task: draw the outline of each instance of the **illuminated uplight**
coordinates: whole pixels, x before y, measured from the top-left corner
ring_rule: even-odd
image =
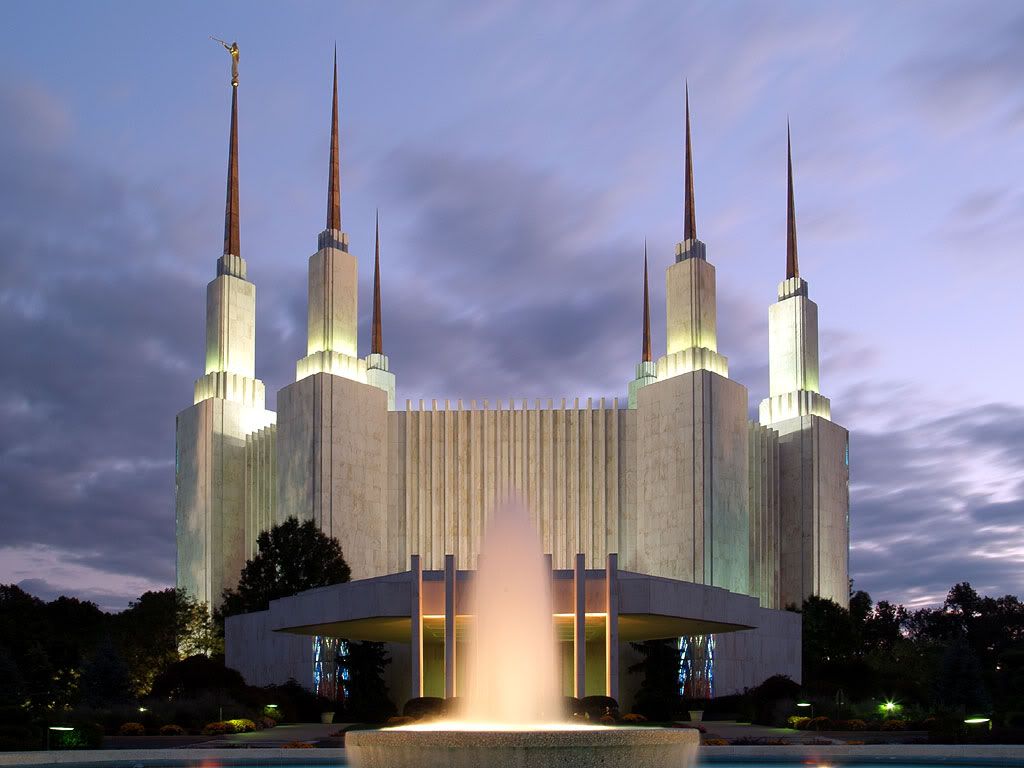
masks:
[[[899,704],[891,700],[888,700],[879,705],[879,709],[884,713],[890,714],[896,712],[900,708]]]
[[[54,731],[60,731],[65,732],[74,730],[74,728],[69,726],[49,726],[49,730]]]
[[[803,701],[805,702],[797,702],[796,705],[797,707],[804,708],[810,707],[813,705],[809,702]]]
[[[987,717],[972,717],[964,720],[964,724],[980,724],[989,723],[991,719]]]

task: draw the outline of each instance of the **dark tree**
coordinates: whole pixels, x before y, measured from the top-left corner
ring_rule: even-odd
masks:
[[[25,688],[30,709],[35,712],[39,712],[50,707],[55,702],[54,670],[41,643],[35,641],[25,652],[22,657],[19,668],[24,680]]]
[[[301,522],[292,517],[258,536],[258,553],[243,568],[237,588],[223,591],[223,603],[217,614],[221,617],[267,609],[270,601],[310,589],[349,581],[350,569],[345,561],[338,541],[322,533],[312,521]]]
[[[26,692],[24,682],[15,660],[6,647],[0,645],[0,707],[9,706],[20,706],[24,701]]]
[[[211,691],[218,694],[239,692],[245,688],[244,680],[239,672],[225,666],[222,658],[210,658],[204,655],[198,655],[171,664],[155,678],[152,688],[151,695],[156,698],[176,700],[196,698]]]
[[[161,591],[148,591],[131,603],[129,607],[113,618],[126,660],[131,670],[132,686],[137,695],[142,696],[148,693],[155,678],[170,665],[184,658],[198,654],[212,655],[222,652],[222,643],[216,639],[212,621],[205,603],[198,603],[182,589],[169,588]]]
[[[679,680],[681,657],[677,641],[674,639],[652,640],[630,645],[643,656],[641,661],[630,666],[628,670],[630,674],[643,673],[643,679],[634,701],[633,710],[651,720],[661,721],[672,719],[682,708]]]
[[[82,701],[88,705],[96,707],[124,704],[133,698],[131,689],[130,670],[111,640],[107,638],[100,642],[83,666],[81,676]]]
[[[347,652],[339,658],[341,668],[347,672],[348,678],[346,683],[345,714],[347,718],[357,722],[381,722],[396,713],[396,707],[389,697],[388,689],[383,676],[386,666],[392,662],[383,643],[348,641]]]
[[[939,674],[936,680],[936,703],[941,709],[956,712],[962,715],[989,714],[991,706],[991,701],[987,691],[980,663],[966,639],[960,639],[950,645],[943,657]]]
[[[841,689],[848,700],[872,694],[870,674],[863,659],[861,637],[861,627],[849,610],[832,601],[811,595],[804,603],[802,609],[803,631],[803,644],[802,651],[804,687],[810,692],[831,698]],[[865,607],[861,604],[859,616],[864,616]]]

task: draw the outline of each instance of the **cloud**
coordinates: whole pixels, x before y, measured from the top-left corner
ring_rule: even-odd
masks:
[[[102,565],[91,565],[83,561],[82,551],[74,548],[67,549],[38,545],[23,547],[0,547],[0,583],[15,583],[27,592],[49,601],[63,594],[72,594],[80,599],[92,601],[105,610],[120,610],[145,591],[162,589],[167,586],[165,580],[134,577],[126,574],[122,563],[106,563]]]
[[[1019,449],[1024,442],[1024,408],[996,403],[949,411],[939,418],[912,418],[900,423],[897,418],[880,430],[853,430],[851,437],[851,572],[858,588],[866,589],[875,597],[927,604],[940,601],[953,582],[968,580],[982,593],[1024,593],[1024,532],[1018,523],[1024,503],[1024,456]]]
[[[949,12],[934,14],[926,23],[929,34],[920,36],[918,46],[895,67],[893,80],[927,115],[939,118],[936,124],[953,133],[976,121],[993,119],[1021,127],[1024,123],[1024,96],[1019,87],[1019,73],[1024,70],[1024,48],[1019,44],[1024,35],[1024,9],[1015,2],[989,5],[983,15],[968,6],[956,6]]]
[[[0,90],[0,114],[4,114],[0,158],[6,174],[0,193],[0,334],[6,360],[0,371],[0,410],[5,424],[0,434],[0,489],[5,547],[21,547],[23,554],[41,546],[75,561],[86,581],[54,581],[54,588],[76,589],[97,573],[118,574],[124,583],[165,583],[173,579],[173,411],[186,403],[192,372],[183,370],[202,331],[201,318],[180,312],[203,288],[187,271],[173,266],[173,254],[190,243],[179,214],[157,197],[106,171],[77,160],[63,141],[66,118],[45,92],[25,88]],[[46,573],[70,573],[48,565]],[[23,126],[40,126],[39,137]]]

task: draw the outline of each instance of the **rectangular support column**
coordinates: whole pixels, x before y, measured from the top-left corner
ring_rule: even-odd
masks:
[[[445,588],[444,652],[445,664],[445,698],[452,698],[456,696],[456,630],[455,626],[456,616],[456,563],[454,554],[446,554],[444,574]]]
[[[606,598],[606,631],[605,666],[606,676],[605,694],[618,702],[619,690],[618,661],[619,657],[618,608],[619,589],[618,580],[617,553],[608,553],[606,561],[606,576],[605,580]]]
[[[410,612],[411,624],[411,652],[410,656],[411,680],[410,694],[412,698],[418,698],[424,696],[423,685],[423,629],[422,618],[423,612],[422,589],[423,585],[422,570],[422,563],[420,555],[411,555],[411,608]]]
[[[574,580],[575,605],[574,614],[574,695],[581,699],[585,696],[586,668],[585,615],[586,608],[585,553],[577,553],[575,557]]]

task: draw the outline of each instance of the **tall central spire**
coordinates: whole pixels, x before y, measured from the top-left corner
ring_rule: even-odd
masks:
[[[694,189],[691,136],[689,103],[688,102],[688,84],[687,82],[685,96],[685,189],[684,212],[684,240],[696,239],[696,228],[694,198]]]
[[[238,80],[233,78],[232,83],[232,100],[230,124],[229,151],[224,236],[224,254],[240,257],[239,230],[238,156],[237,96]]]
[[[787,279],[799,277],[795,210],[793,176],[791,141],[789,125],[787,121],[787,146],[788,180],[787,229]]]
[[[375,257],[373,303],[371,346],[371,353],[383,355],[382,332],[381,303],[380,268],[380,260],[379,210],[376,217]]]
[[[642,362],[650,362],[652,359],[651,348],[650,325],[649,297],[648,278],[648,264],[647,243],[645,239],[644,248],[644,279],[643,302],[643,327],[642,350]]]
[[[337,54],[335,46],[334,61],[333,94],[332,121],[330,151],[329,178],[327,213],[327,229],[340,230],[341,226],[339,151],[338,128],[338,83]]]

